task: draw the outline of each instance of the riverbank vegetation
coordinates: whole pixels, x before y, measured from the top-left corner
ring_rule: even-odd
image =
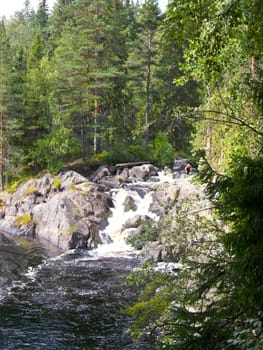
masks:
[[[139,336],[156,331],[160,349],[250,349],[256,350],[262,348],[262,305],[263,207],[263,164],[262,153],[263,139],[262,24],[263,4],[261,0],[230,0],[220,1],[170,0],[166,14],[161,14],[156,0],[147,0],[143,2],[112,0],[58,0],[52,12],[48,10],[45,0],[40,0],[38,10],[33,11],[28,0],[23,9],[10,19],[2,19],[0,25],[0,187],[25,176],[32,176],[45,169],[56,173],[64,167],[93,169],[100,164],[140,160],[149,160],[160,166],[171,163],[176,155],[204,157],[199,179],[207,184],[207,193],[215,208],[216,222],[187,226],[192,233],[210,228],[216,238],[210,242],[206,240],[192,250],[183,249],[177,258],[186,267],[175,275],[148,270],[147,277],[139,280],[146,284],[139,301],[129,310],[137,318],[132,334]],[[184,237],[183,224],[178,231],[168,230],[173,237]],[[197,250],[205,259],[197,259]]]
[[[179,266],[171,271],[160,271],[147,264],[143,270],[135,271],[128,279],[143,289],[136,303],[129,308],[128,312],[136,318],[130,332],[137,338],[144,336],[156,337],[159,349],[189,349],[194,350],[213,349],[261,349],[263,345],[263,323],[262,304],[263,278],[261,264],[263,249],[262,226],[263,222],[262,119],[262,46],[260,21],[259,17],[263,12],[262,1],[217,1],[213,2],[179,1],[170,1],[164,24],[164,28],[167,48],[171,45],[176,45],[183,51],[181,64],[182,76],[176,80],[176,84],[183,84],[190,79],[196,80],[203,97],[199,108],[186,108],[181,114],[189,120],[196,121],[195,137],[193,143],[197,150],[201,144],[206,145],[206,156],[209,162],[204,159],[199,174],[200,180],[206,184],[207,194],[214,209],[214,218],[204,222],[199,216],[181,215],[183,208],[177,208],[177,216],[168,218],[160,224],[159,239],[164,236],[168,246],[174,245],[178,250],[171,260]]]

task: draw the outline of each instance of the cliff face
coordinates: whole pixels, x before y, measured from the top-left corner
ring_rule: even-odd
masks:
[[[0,225],[0,230],[4,233],[15,236],[23,236],[36,237],[46,240],[59,249],[65,250],[79,247],[90,249],[96,247],[100,242],[98,231],[106,225],[107,219],[112,205],[111,200],[105,190],[105,186],[99,185],[91,182],[86,178],[75,172],[70,171],[65,173],[60,174],[55,178],[47,173],[39,179],[33,179],[21,184],[13,195],[4,194],[2,207]]]

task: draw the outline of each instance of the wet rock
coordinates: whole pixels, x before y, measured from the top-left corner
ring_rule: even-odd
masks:
[[[124,227],[127,228],[135,228],[139,227],[142,223],[146,223],[144,222],[148,221],[152,219],[147,215],[140,215],[138,214],[133,217],[132,217],[125,222]]]
[[[150,192],[152,189],[149,188],[145,186],[139,186],[139,184],[136,184],[132,186],[131,185],[130,189],[135,192],[137,192],[140,197],[143,198],[144,198],[146,194]]]
[[[88,184],[88,179],[74,171],[66,171],[68,172],[63,172],[57,175],[59,176],[56,177],[57,181],[57,186],[59,190],[66,190],[71,189],[78,185],[85,184],[86,186],[90,186]]]
[[[120,180],[124,182],[128,180],[129,176],[129,170],[126,166],[126,168],[122,169],[119,175],[118,175]]]
[[[38,179],[33,179],[21,184],[13,195],[3,194],[2,199],[2,204],[0,220],[0,229],[13,235],[36,237],[49,243],[54,247],[65,250],[75,248],[92,249],[103,243],[99,233],[106,227],[113,205],[112,195],[114,191],[109,191],[115,186],[117,191],[122,187],[121,192],[127,188],[129,193],[123,203],[124,207],[123,214],[132,214],[135,216],[129,219],[123,224],[126,215],[120,223],[120,234],[125,231],[132,235],[138,235],[142,233],[143,224],[153,218],[162,217],[168,214],[171,208],[191,200],[194,192],[194,186],[189,182],[189,177],[185,176],[175,181],[170,177],[158,182],[148,181],[144,183],[140,182],[151,179],[159,170],[151,164],[144,164],[128,167],[124,164],[119,170],[125,171],[124,178],[129,174],[129,179],[132,179],[133,184],[128,184],[126,180],[121,187],[119,180],[120,175],[112,175],[110,168],[101,167],[92,178],[97,179],[96,183],[73,171],[64,172],[55,177],[49,174],[44,175]],[[147,207],[136,204],[142,199],[146,199]],[[162,260],[166,253],[162,250]],[[152,197],[152,202],[148,211],[148,207]],[[141,215],[146,213],[150,215]]]
[[[123,204],[124,208],[124,212],[126,212],[130,210],[135,211],[137,210],[137,206],[136,202],[134,198],[130,196],[127,196],[125,199]]]
[[[42,178],[36,179],[32,179],[22,183],[17,189],[15,193],[10,197],[10,201],[9,205],[11,205],[15,203],[21,202],[31,196],[34,198],[33,201],[35,200],[36,197],[40,197],[47,198],[51,192],[55,191],[54,182],[54,178],[51,174],[46,174],[41,177]]]
[[[27,261],[23,251],[15,241],[5,236],[4,234],[0,233],[0,287],[2,287],[6,284],[10,282],[14,279],[19,277],[22,272],[24,272],[27,266]]]
[[[107,224],[105,218],[109,210],[109,200],[105,194],[96,189],[92,184],[86,191],[72,190],[56,194],[46,203],[38,205],[33,208],[33,219],[36,225],[36,234],[47,240],[57,247],[65,250],[80,247],[89,249],[94,248],[101,242],[98,233],[101,228]]]

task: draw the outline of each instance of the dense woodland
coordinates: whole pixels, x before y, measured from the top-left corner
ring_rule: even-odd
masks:
[[[51,14],[43,0],[35,13],[31,8],[29,0],[25,2],[24,9],[8,21],[3,19],[1,23],[1,134],[2,156],[0,172],[3,178],[3,183],[7,183],[18,177],[35,174],[44,169],[54,172],[60,170],[63,165],[78,159],[87,160],[95,166],[102,162],[115,162],[119,160],[153,160],[161,165],[166,162],[171,162],[176,151],[190,152],[191,133],[193,125],[175,112],[179,106],[197,106],[199,98],[196,89],[196,83],[192,82],[184,86],[177,86],[173,83],[180,71],[178,64],[182,55],[172,44],[168,51],[162,44],[162,30],[163,17],[158,6],[158,1],[147,1],[141,5],[132,1],[89,1],[59,0]]]
[[[176,259],[187,263],[189,268],[181,273],[180,278],[149,272],[142,278],[135,276],[135,283],[146,287],[140,299],[129,311],[137,318],[132,331],[135,337],[156,332],[160,349],[204,350],[229,349],[248,349],[259,350],[263,348],[263,272],[262,267],[263,245],[263,128],[263,40],[263,2],[259,0],[170,0],[166,13],[161,13],[155,0],[136,1],[122,0],[58,0],[51,14],[45,0],[41,0],[36,13],[31,9],[29,1],[25,1],[24,9],[9,20],[3,18],[0,25],[0,162],[1,186],[23,177],[34,175],[44,170],[55,172],[80,160],[89,167],[118,161],[149,160],[160,166],[171,163],[175,156],[181,155],[198,159],[203,156],[203,164],[200,177],[207,185],[207,192],[214,206],[217,221],[198,228],[213,231],[218,239],[199,247],[207,259],[202,261],[194,259],[195,251],[187,249]],[[178,235],[183,232],[184,222]]]

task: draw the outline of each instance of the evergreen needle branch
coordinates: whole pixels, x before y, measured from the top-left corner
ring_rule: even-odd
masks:
[[[174,322],[170,320],[167,320],[163,322],[155,322],[155,325],[152,325],[152,334],[160,329],[163,329],[167,331],[167,334],[171,333],[171,330],[170,333],[167,329],[167,327],[170,327],[175,328],[173,327],[187,329],[192,332],[193,331],[201,335],[200,330],[201,328],[197,326],[193,326],[189,324],[185,323],[179,323],[178,320]],[[186,309],[181,307],[180,310],[182,311],[186,314],[193,316],[199,315],[201,313],[199,312],[190,312]],[[178,336],[178,339],[180,339],[180,336]]]
[[[200,114],[213,113],[211,114],[221,115],[225,117],[228,117],[233,120],[214,120],[214,121],[223,123],[234,124],[246,127],[254,132],[259,135],[263,136],[263,132],[261,132],[253,127],[253,126],[247,123],[242,119],[238,117],[233,114],[225,113],[220,111],[212,110],[198,110],[200,111],[195,111],[195,113]]]

